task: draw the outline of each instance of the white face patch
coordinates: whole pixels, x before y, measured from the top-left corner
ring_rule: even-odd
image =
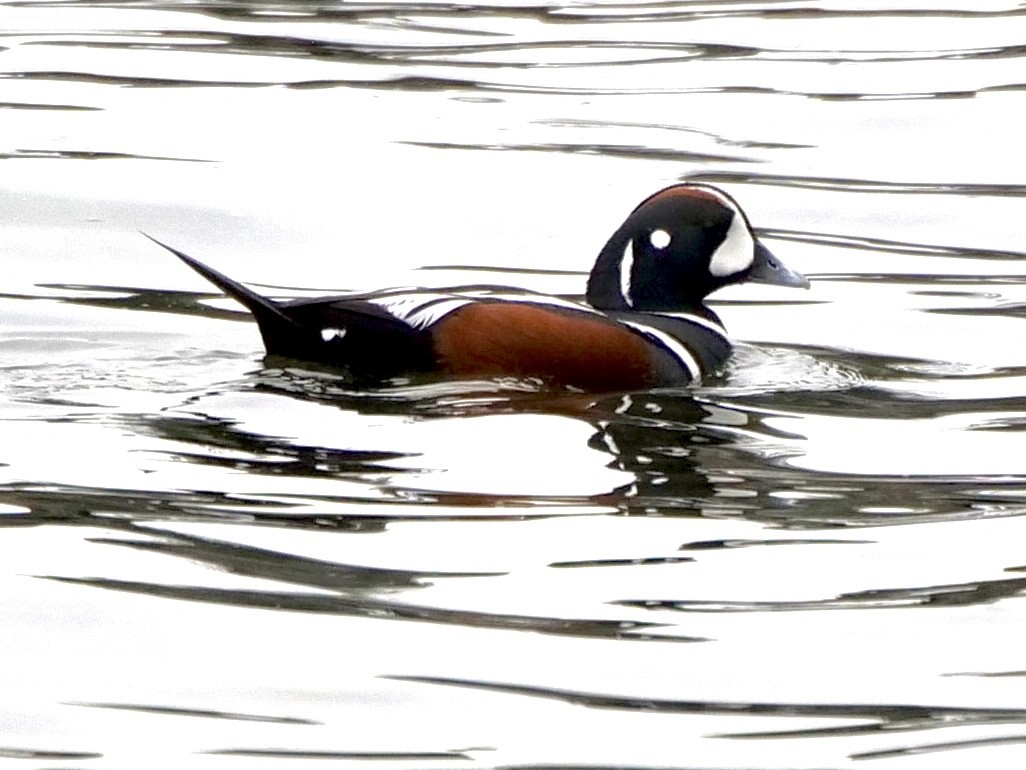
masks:
[[[329,342],[336,339],[342,339],[348,331],[344,328],[326,327],[321,330],[320,335],[324,342]]]
[[[632,280],[631,276],[634,262],[633,249],[633,240],[628,240],[623,256],[620,263],[620,291],[621,295],[628,307],[633,307],[633,302],[631,294],[632,284]]]
[[[658,229],[650,233],[649,240],[653,247],[660,250],[665,248],[671,243],[671,236],[666,230]]]
[[[734,213],[729,227],[723,241],[712,254],[709,265],[710,272],[713,276],[722,277],[734,275],[744,271],[753,263],[755,256],[755,241],[742,215],[732,207]]]

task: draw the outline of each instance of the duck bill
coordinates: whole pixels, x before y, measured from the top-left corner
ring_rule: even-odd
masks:
[[[749,269],[746,279],[748,281],[780,286],[803,288],[810,288],[810,282],[804,275],[787,267],[760,242],[756,240],[754,261]]]

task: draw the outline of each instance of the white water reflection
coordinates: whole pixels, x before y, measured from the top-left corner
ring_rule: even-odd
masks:
[[[1022,430],[1026,423],[1026,411],[948,415],[927,419],[878,419],[834,416],[768,417],[763,420],[764,426],[797,438],[779,445],[779,452],[788,456],[788,463],[797,467],[833,473],[907,477],[966,477],[977,476],[1018,478],[1026,474],[1026,459],[1018,449],[1022,442]]]

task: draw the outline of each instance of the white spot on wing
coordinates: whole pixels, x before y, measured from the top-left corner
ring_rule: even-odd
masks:
[[[725,277],[742,272],[752,265],[755,255],[755,241],[741,213],[732,206],[733,216],[724,239],[714,252],[710,260],[709,268],[711,274],[717,277]]]
[[[632,273],[634,261],[633,250],[633,240],[628,240],[623,256],[620,263],[620,293],[625,302],[628,307],[633,307],[632,292]]]
[[[341,339],[346,335],[347,331],[345,328],[327,327],[321,330],[320,335],[324,342],[329,342],[335,339]]]
[[[635,322],[624,321],[624,323],[656,341],[660,345],[672,354],[689,373],[693,383],[700,383],[702,374],[700,365],[690,350],[681,342],[671,335],[658,329]]]

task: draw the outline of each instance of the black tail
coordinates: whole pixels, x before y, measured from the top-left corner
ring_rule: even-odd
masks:
[[[266,341],[269,334],[274,330],[280,329],[282,324],[292,327],[297,327],[298,323],[283,312],[279,305],[178,250],[144,233],[140,233],[150,240],[175,255],[197,272],[247,308],[254,316]]]

